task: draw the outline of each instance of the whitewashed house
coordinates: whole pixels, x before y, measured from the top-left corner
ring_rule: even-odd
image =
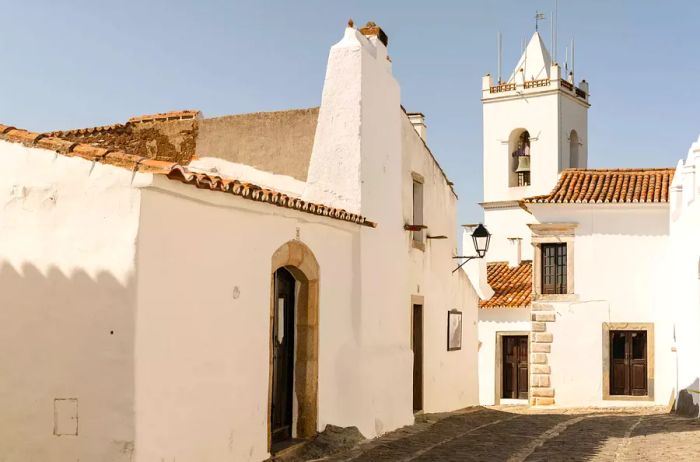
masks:
[[[680,413],[695,417],[700,417],[700,138],[690,146],[686,159],[678,162],[670,193],[670,256],[666,274],[670,297],[660,308],[672,307],[674,314],[674,334],[677,369],[674,385],[679,392],[677,408]]]
[[[452,273],[456,248],[456,194],[425,143],[425,123],[421,114],[407,114],[401,106],[399,86],[393,76],[384,31],[370,23],[358,31],[350,23],[341,40],[331,48],[320,108],[209,118],[191,110],[132,118],[123,124],[42,134],[0,125],[0,195],[3,205],[0,211],[0,362],[3,371],[0,380],[0,458],[4,461],[156,461],[259,461],[291,440],[311,437],[329,424],[357,427],[368,438],[413,422],[415,411],[444,411],[477,404],[477,295],[463,272]],[[452,331],[448,332],[448,311],[455,321]]]
[[[673,401],[680,387],[692,387],[697,371],[697,280],[688,271],[691,260],[696,266],[698,225],[691,205],[669,204],[675,169],[588,169],[587,111],[589,107],[588,83],[575,84],[573,72],[564,77],[535,32],[508,82],[494,82],[486,75],[482,88],[484,114],[484,220],[493,235],[486,261],[466,269],[483,299],[479,313],[479,396],[482,404],[529,402],[531,405],[587,406],[666,404]],[[685,329],[687,363],[681,384],[676,383],[676,337]],[[689,301],[671,306],[668,257],[674,254],[683,275],[675,278],[676,296]],[[683,191],[672,193],[691,204],[693,174],[684,175]],[[681,328],[673,313],[696,321]],[[694,255],[684,254],[694,245]]]

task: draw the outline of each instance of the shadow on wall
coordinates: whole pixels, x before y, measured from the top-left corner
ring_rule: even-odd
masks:
[[[683,416],[690,417],[700,417],[700,379],[696,378],[692,384],[680,390],[677,403],[676,404],[676,413]]]
[[[0,459],[19,456],[19,460],[130,460],[134,447],[134,373],[135,285],[132,277],[125,285],[105,271],[94,278],[79,269],[69,276],[53,266],[44,274],[33,265],[25,264],[20,271],[3,262],[0,268],[0,323],[2,330],[0,337],[0,406],[2,414]]]

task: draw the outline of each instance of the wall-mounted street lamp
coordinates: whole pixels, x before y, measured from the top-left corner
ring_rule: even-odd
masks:
[[[453,273],[460,269],[460,268],[473,259],[477,259],[484,258],[489,246],[491,234],[488,231],[482,224],[479,224],[473,232],[472,234],[472,238],[476,254],[475,256],[454,256],[453,259],[463,259],[465,260],[456,268],[451,272]]]

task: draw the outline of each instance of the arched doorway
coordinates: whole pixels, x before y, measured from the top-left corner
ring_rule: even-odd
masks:
[[[270,448],[291,438],[309,438],[317,433],[318,373],[319,266],[311,250],[301,242],[296,240],[285,243],[272,255],[270,329],[270,376],[268,416],[268,440]]]

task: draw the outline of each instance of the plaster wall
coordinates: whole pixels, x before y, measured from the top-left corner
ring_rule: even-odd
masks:
[[[216,192],[199,191],[184,185],[160,184],[164,188],[144,191],[138,250],[139,273],[136,348],[136,427],[138,438],[136,460],[261,460],[267,458],[271,256],[284,243],[298,238],[312,250],[320,266],[319,292],[319,432],[329,423],[342,426],[356,425],[367,437],[375,436],[375,421],[384,419],[380,405],[366,399],[370,385],[363,378],[373,372],[372,345],[360,346],[362,323],[357,281],[359,234],[357,226],[243,200]],[[387,374],[398,374],[410,365],[409,358],[396,358],[381,364]],[[395,393],[387,388],[372,393]]]
[[[424,239],[424,249],[414,246],[411,232],[404,231],[401,239],[405,253],[409,255],[410,272],[407,290],[409,294],[423,298],[424,367],[423,399],[425,412],[440,412],[458,409],[478,403],[477,382],[477,315],[478,297],[463,271],[451,272],[459,263],[451,257],[456,254],[456,208],[457,200],[446,179],[407,117],[403,116],[401,125],[403,162],[402,172],[403,184],[402,188],[403,218],[405,223],[412,223],[413,185],[413,174],[420,175],[423,181],[424,222],[428,228],[423,232],[428,236],[446,236],[446,239]],[[448,311],[454,309],[462,312],[462,349],[447,351],[447,333]],[[403,315],[410,320],[412,303],[409,299]],[[410,342],[411,328],[405,332],[405,338]]]
[[[478,361],[479,383],[479,405],[491,405],[498,404],[500,397],[496,395],[497,382],[502,379],[497,372],[497,365],[502,359],[496,357],[497,344],[497,333],[507,334],[530,332],[530,308],[495,308],[493,309],[479,309],[478,316]]]
[[[532,260],[534,251],[531,242],[531,229],[526,225],[539,222],[532,214],[517,205],[504,208],[485,209],[484,214],[484,224],[492,235],[488,251],[484,259],[490,262],[499,262],[508,261],[516,250],[508,238],[521,238],[521,260]],[[465,252],[473,251],[473,246],[465,244]]]
[[[668,404],[674,386],[675,360],[671,350],[673,339],[673,325],[670,314],[672,309],[667,302],[667,292],[660,282],[664,281],[664,263],[668,247],[668,206],[664,204],[614,205],[533,205],[529,208],[542,223],[577,222],[573,247],[575,300],[563,302],[540,302],[552,306],[556,315],[556,322],[547,323],[547,331],[554,336],[549,358],[551,369],[551,380],[557,406],[614,406],[631,404]],[[655,340],[653,365],[654,373],[652,401],[637,400],[631,401],[603,400],[603,382],[609,376],[603,371],[602,328],[603,322],[616,323],[653,323]]]
[[[700,228],[700,140],[692,144],[685,161],[680,161],[675,174],[671,194],[670,233],[670,251],[668,265],[668,282],[670,290],[668,305],[673,308],[678,367],[675,388],[681,392],[677,399],[677,411],[683,414],[696,417],[700,415],[700,374],[700,301],[700,240],[698,236]],[[664,309],[663,304],[658,309]]]
[[[88,460],[130,461],[134,447],[134,353],[136,286],[134,260],[141,197],[139,187],[150,182],[150,176],[22,145],[0,141],[0,155],[3,165],[0,182],[0,318],[3,333],[0,337],[0,407],[2,411],[0,430],[0,459],[6,462]],[[72,405],[62,406],[54,407],[56,399],[75,399]]]

